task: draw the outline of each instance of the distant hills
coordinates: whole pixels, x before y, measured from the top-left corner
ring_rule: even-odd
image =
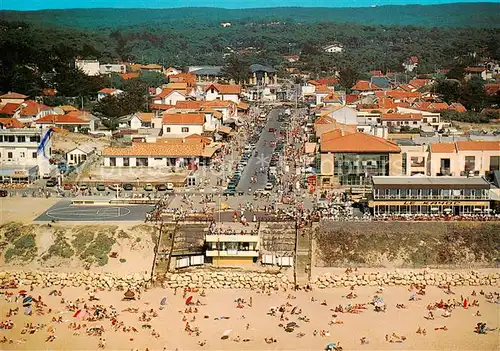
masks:
[[[84,28],[94,30],[104,28],[122,29],[141,26],[164,28],[185,28],[191,24],[204,25],[211,25],[221,22],[230,22],[235,25],[256,22],[260,23],[274,21],[311,23],[324,22],[355,23],[363,25],[404,25],[430,27],[463,27],[486,28],[500,28],[500,3],[455,3],[454,4],[428,5],[385,6],[362,8],[305,8],[289,7],[250,9],[193,8],[159,9],[83,9],[28,11],[0,11],[0,19],[7,21],[21,21],[29,23]]]

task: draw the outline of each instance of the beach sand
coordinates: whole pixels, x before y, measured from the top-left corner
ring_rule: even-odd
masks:
[[[198,306],[198,313],[184,313],[186,307],[183,292],[156,288],[142,292],[140,301],[122,301],[123,291],[98,292],[99,302],[88,302],[88,306],[99,303],[107,307],[112,304],[118,312],[117,320],[124,322],[125,326],[135,327],[139,332],[114,331],[109,318],[92,323],[74,317],[57,296],[48,296],[50,290],[37,288],[29,292],[35,299],[39,294],[53,313],[49,315],[24,316],[21,301],[7,303],[4,295],[0,295],[1,321],[5,321],[10,308],[20,307],[19,314],[9,318],[16,324],[12,330],[0,330],[0,338],[6,337],[13,340],[12,344],[6,343],[0,344],[0,349],[9,350],[94,350],[98,348],[99,336],[87,336],[84,329],[80,330],[80,335],[73,335],[74,331],[68,328],[69,323],[75,322],[95,327],[104,326],[105,349],[112,350],[164,350],[227,350],[231,349],[252,350],[323,350],[329,342],[338,342],[346,350],[499,350],[500,331],[493,331],[481,336],[473,332],[477,322],[485,322],[490,328],[499,327],[500,305],[486,302],[485,297],[478,294],[482,287],[453,287],[454,295],[448,295],[436,287],[428,287],[421,301],[407,301],[411,294],[406,287],[386,287],[382,295],[387,305],[387,312],[375,312],[370,304],[361,314],[337,313],[338,317],[344,324],[328,325],[333,313],[330,309],[342,304],[368,303],[376,293],[377,287],[362,287],[354,291],[358,296],[355,300],[343,297],[350,292],[347,288],[307,292],[272,292],[270,296],[250,290],[206,290],[206,297],[201,297],[199,292],[186,295],[206,305]],[[460,294],[467,298],[475,289],[481,307],[455,308],[450,318],[441,317],[442,310],[434,310],[435,320],[425,320],[428,304],[455,298],[460,301]],[[284,314],[290,320],[281,322],[279,313],[275,317],[266,314],[272,308],[288,303],[303,310],[301,315]],[[80,288],[63,288],[64,299],[73,301],[79,297],[88,299],[88,292]],[[46,323],[47,326],[33,334],[20,334],[25,323]],[[159,315],[148,322],[138,321],[142,311],[156,310]],[[299,326],[290,334],[277,324],[296,321]],[[403,343],[390,343],[385,340],[385,334],[407,337]],[[192,328],[199,328],[201,335],[189,335],[185,330],[184,314]],[[49,327],[54,327],[56,339],[52,342],[46,342]],[[312,336],[315,330],[329,330],[330,336]],[[121,312],[128,307],[139,308],[139,313]],[[244,308],[236,308],[238,298],[245,299]],[[63,323],[50,322],[53,316],[62,316]],[[415,333],[418,327],[425,328],[427,332],[425,336]],[[224,331],[231,329],[228,340],[221,340]],[[263,338],[275,338],[277,343],[267,344]],[[162,297],[168,298],[164,308],[159,310]],[[360,345],[360,337],[366,337],[370,344]],[[408,309],[396,309],[396,303],[404,303]],[[309,323],[297,319],[304,314],[309,318]],[[498,291],[493,287],[483,287],[485,292]],[[161,335],[157,338],[150,335],[153,329]],[[140,328],[144,323],[151,324],[152,329]],[[205,340],[206,344],[200,347],[197,342]],[[448,331],[433,328],[446,326]],[[232,341],[239,335],[241,342]],[[474,316],[479,309],[482,316]],[[247,306],[252,296],[252,307]],[[287,299],[289,293],[296,299]],[[299,339],[297,333],[306,333]],[[312,303],[311,296],[318,300]],[[321,305],[324,299],[328,306]],[[17,293],[19,289],[8,291]],[[196,315],[196,321],[190,321]],[[251,339],[247,343],[242,339]]]

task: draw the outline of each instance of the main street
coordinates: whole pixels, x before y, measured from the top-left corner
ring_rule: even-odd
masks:
[[[272,109],[268,115],[268,120],[258,141],[252,155],[242,173],[242,175],[237,187],[237,192],[246,192],[250,189],[254,190],[263,188],[267,182],[267,170],[274,149],[269,146],[269,141],[276,141],[275,133],[269,132],[269,128],[274,128],[277,132],[279,129],[281,124],[278,120],[278,114],[284,110],[278,109]],[[259,174],[257,178],[257,183],[251,184],[251,177],[263,166],[266,170],[266,174]],[[254,156],[256,151],[258,156]]]

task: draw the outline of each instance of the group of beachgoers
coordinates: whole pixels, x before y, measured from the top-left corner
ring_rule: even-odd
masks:
[[[59,305],[48,306],[42,296],[33,297],[33,291],[20,290],[20,292],[0,290],[0,296],[8,306],[2,310],[5,320],[0,321],[0,330],[7,331],[17,328],[14,319],[23,314],[26,321],[21,327],[22,337],[16,343],[25,343],[30,335],[41,332],[46,332],[45,341],[49,343],[57,340],[56,329],[65,324],[74,336],[84,335],[96,337],[96,348],[103,349],[107,347],[106,335],[110,333],[122,333],[133,343],[137,335],[146,333],[155,339],[161,338],[160,332],[152,327],[152,322],[160,318],[160,311],[167,308],[165,297],[156,308],[148,302],[143,302],[148,308],[130,307],[118,310],[115,306],[102,304],[95,290],[88,290],[88,296],[75,299],[67,299],[62,289],[53,291],[49,294],[58,298]],[[236,309],[226,314],[211,316],[205,313],[206,291],[195,288],[186,288],[181,291],[185,306],[178,311],[186,334],[193,337],[200,348],[210,347],[210,342],[203,338],[203,320],[221,321],[236,318],[244,321],[245,327],[237,333],[230,329],[221,333],[221,340],[238,343],[255,341],[250,336],[251,325],[246,321],[245,312],[253,308],[256,295],[235,298],[229,306]],[[329,310],[331,317],[322,328],[315,328],[309,336],[328,339],[333,333],[329,328],[341,328],[344,323],[341,314],[353,314],[370,313],[370,310],[384,312],[389,308],[384,301],[384,288],[378,286],[371,302],[361,301],[356,288],[352,287],[342,297],[346,303],[332,302],[311,295],[310,302]],[[289,292],[281,304],[270,307],[266,313],[268,317],[276,320],[276,325],[284,334],[266,334],[262,336],[264,342],[268,344],[278,343],[280,338],[287,338],[290,333],[300,339],[309,334],[300,325],[314,322],[314,316],[307,313],[307,306],[299,306],[293,293]],[[486,303],[500,304],[500,293],[496,291],[489,292],[472,290],[471,295],[456,297],[451,285],[440,286],[442,294],[449,296],[427,304],[427,314],[423,316],[426,320],[438,319],[442,322],[453,315],[457,309],[471,310],[473,317],[480,317],[480,296]],[[409,296],[407,301],[398,301],[393,308],[404,310],[414,309],[414,303],[425,295],[427,287],[421,284],[413,284],[408,288]],[[483,320],[474,325],[470,330],[481,335],[497,331],[497,327],[490,327]],[[394,331],[384,334],[387,343],[404,343],[409,337]],[[139,300],[140,291],[133,292],[129,290],[125,294],[124,300]],[[262,289],[253,292],[263,298],[280,292]],[[32,318],[46,315],[50,317],[47,324],[36,324]],[[128,313],[137,315],[135,323],[125,323],[123,316]],[[419,325],[415,333],[421,336],[429,335],[426,328]],[[433,328],[435,332],[447,332],[449,327],[445,325],[439,325]],[[342,350],[339,342],[329,343],[331,350]],[[5,333],[0,343],[15,343]],[[370,344],[370,340],[362,335],[359,340],[360,345]],[[313,288],[301,290],[313,294]],[[174,296],[179,295],[175,289]]]

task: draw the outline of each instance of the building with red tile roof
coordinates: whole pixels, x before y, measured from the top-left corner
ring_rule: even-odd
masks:
[[[320,149],[321,167],[318,182],[319,186],[323,188],[340,185],[344,186],[364,184],[369,176],[382,175],[390,175],[392,171],[391,168],[399,164],[395,158],[401,158],[401,148],[395,143],[382,138],[356,131],[352,133],[337,130],[333,130],[322,134],[320,141]]]
[[[321,152],[346,153],[364,154],[367,153],[399,153],[401,150],[397,144],[391,141],[371,135],[359,132],[351,133],[346,133],[348,134],[338,136],[337,132],[334,131],[326,133],[322,137],[320,146]],[[334,133],[336,137],[329,137],[327,133]]]
[[[0,129],[20,128],[24,128],[25,126],[24,124],[19,121],[15,118],[6,118],[0,117]]]
[[[355,85],[350,89],[353,91],[357,91],[363,93],[376,92],[374,91],[381,90],[381,89],[374,84],[369,81],[362,80],[358,80]]]
[[[19,108],[20,104],[14,103],[7,103],[3,105],[0,105],[0,115],[6,115],[13,116],[17,109]]]
[[[477,141],[467,140],[465,141],[459,141],[452,143],[431,143],[429,150],[430,156],[429,171],[429,175],[434,176],[439,175],[468,176],[472,175],[483,176],[493,171],[500,169],[500,141]]]

